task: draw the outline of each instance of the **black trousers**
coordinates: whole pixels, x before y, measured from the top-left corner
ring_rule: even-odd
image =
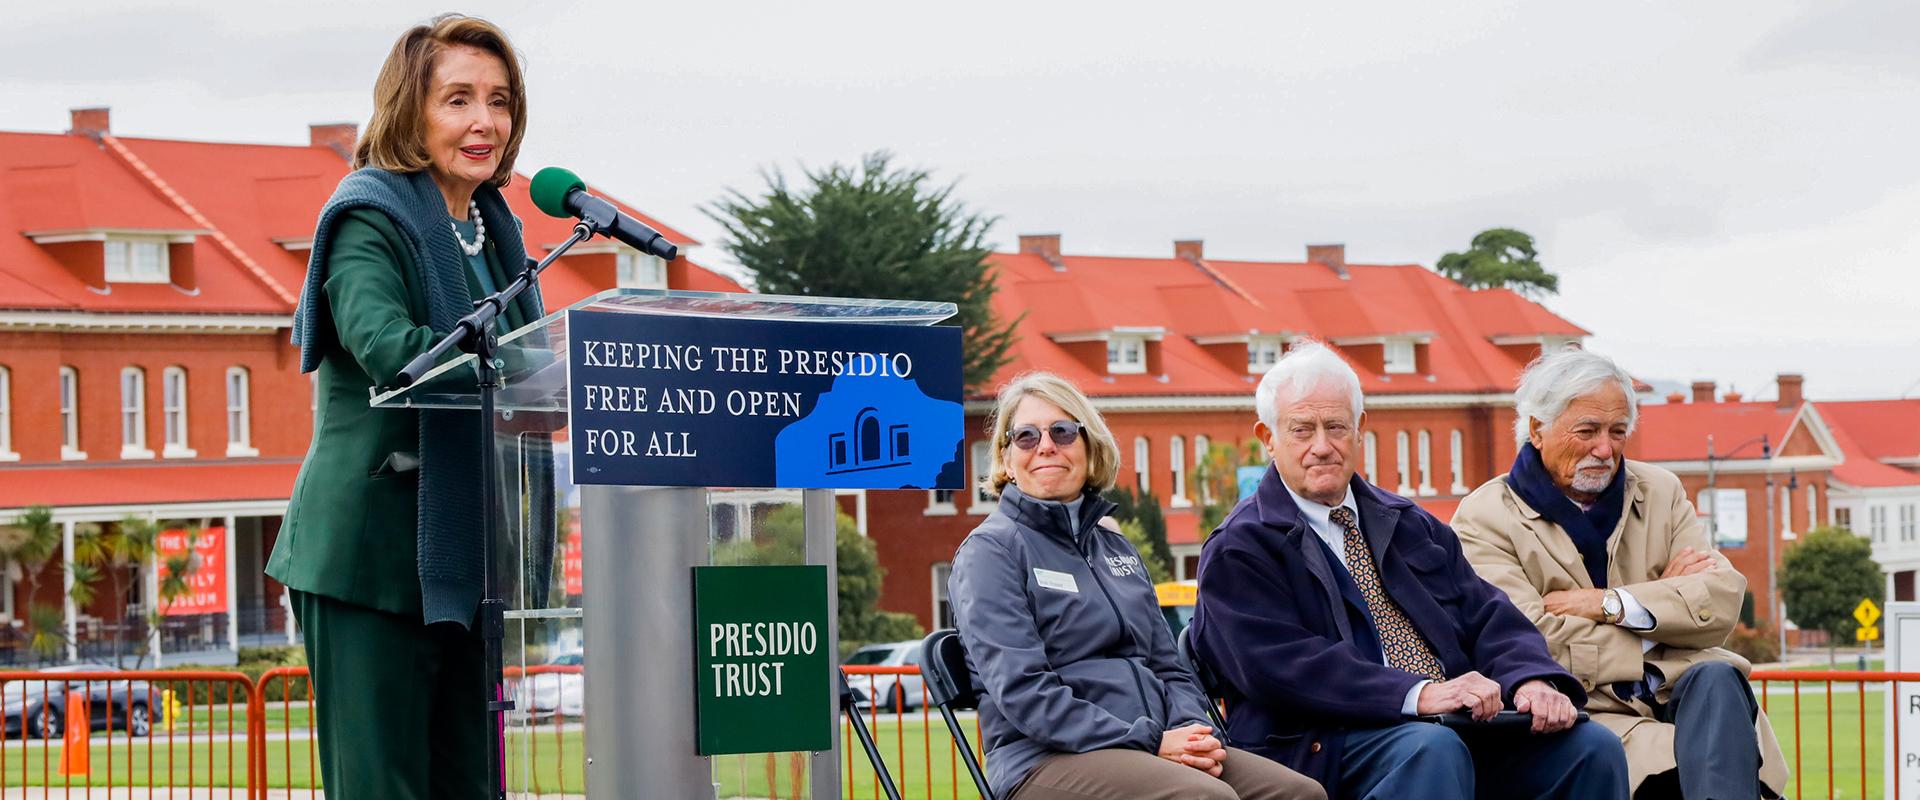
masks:
[[[1676,770],[1649,777],[1635,794],[1635,799],[1678,798],[1685,800],[1754,800],[1762,796],[1759,778],[1760,756],[1754,728],[1758,707],[1748,682],[1735,666],[1722,662],[1706,662],[1688,669],[1676,683],[1669,703],[1655,708],[1657,720],[1675,725]]]
[[[418,618],[408,618],[325,597],[293,591],[292,608],[303,632],[316,701],[314,712],[321,774],[328,800],[479,800],[487,796],[484,652],[478,633],[447,623],[425,627]]]

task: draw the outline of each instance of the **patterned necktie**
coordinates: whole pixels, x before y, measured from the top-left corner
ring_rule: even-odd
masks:
[[[1343,541],[1348,571],[1365,599],[1388,666],[1438,681],[1446,678],[1443,665],[1400,608],[1383,590],[1375,562],[1351,511],[1343,506],[1331,510],[1330,519],[1345,530]]]

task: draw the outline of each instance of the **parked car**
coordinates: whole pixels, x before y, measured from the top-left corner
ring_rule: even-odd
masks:
[[[871,704],[871,697],[879,698],[881,711],[918,708],[925,702],[923,677],[918,674],[849,674],[847,678],[855,696],[856,704],[864,706]],[[918,666],[921,641],[914,640],[862,646],[847,658],[845,666]]]
[[[584,675],[578,670],[584,663],[583,651],[574,650],[560,653],[549,660],[547,666],[576,668],[568,671],[537,671],[521,679],[516,694],[516,709],[533,716],[554,715],[577,717],[584,715]]]
[[[12,680],[0,687],[0,704],[4,707],[6,736],[24,736],[23,731],[45,739],[60,738],[67,727],[68,692],[88,692],[89,730],[127,731],[136,736],[147,736],[161,719],[161,692],[144,680],[61,680],[59,674],[81,672],[119,672],[114,667],[98,664],[79,664],[39,670],[51,680]]]

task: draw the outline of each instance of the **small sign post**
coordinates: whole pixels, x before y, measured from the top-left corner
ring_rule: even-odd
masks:
[[[1862,642],[1870,642],[1880,639],[1879,629],[1875,624],[1879,619],[1881,615],[1879,608],[1869,599],[1863,599],[1854,610],[1853,615],[1860,627],[1856,631],[1856,640]]]
[[[837,657],[827,623],[828,570],[822,565],[694,567],[694,640],[697,689],[697,752],[701,755],[796,751],[823,751],[832,748],[835,722],[829,702],[830,670]]]

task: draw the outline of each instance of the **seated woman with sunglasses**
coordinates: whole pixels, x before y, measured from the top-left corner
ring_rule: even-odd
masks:
[[[1181,661],[1137,552],[1123,536],[1097,522],[1116,507],[1098,494],[1113,485],[1118,468],[1118,447],[1099,414],[1071,383],[1048,373],[1028,373],[1001,390],[993,420],[990,489],[1001,494],[997,509],[963,541],[953,560],[949,591],[961,640],[984,695],[978,707],[989,781],[996,796],[1013,800],[1107,797],[1147,800],[1325,798],[1319,784],[1257,755],[1226,747],[1205,723],[1207,699]]]

